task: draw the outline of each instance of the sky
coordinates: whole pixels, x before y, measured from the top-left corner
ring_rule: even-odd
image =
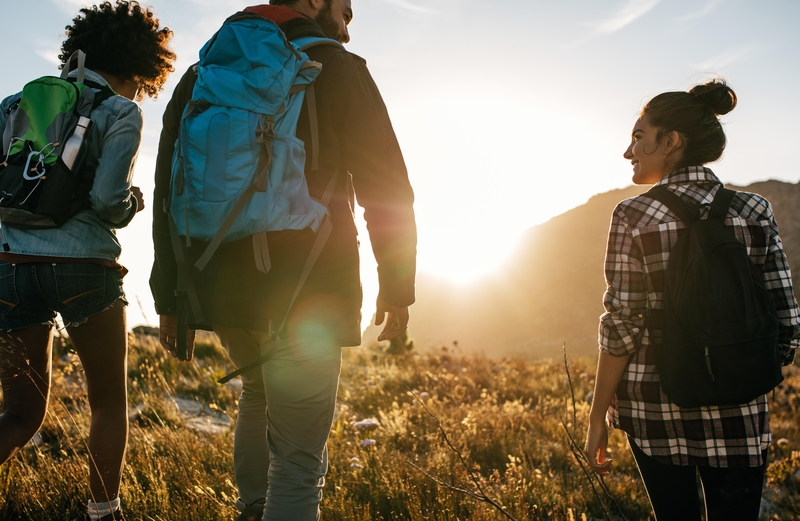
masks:
[[[739,185],[767,179],[800,182],[800,169],[792,158],[797,155],[800,71],[800,2],[793,0],[566,0],[558,2],[538,0],[352,0],[354,15],[347,49],[364,58],[382,93],[404,154],[415,193],[419,234],[418,267],[420,273],[467,285],[502,268],[527,229],[586,201],[591,195],[630,185],[631,165],[621,157],[629,142],[631,129],[643,104],[662,91],[685,90],[718,75],[726,78],[739,97],[739,107],[722,119],[729,141],[723,160],[711,166],[723,181]],[[18,92],[29,79],[57,72],[57,57],[65,26],[84,3],[78,0],[2,0],[5,23],[0,33],[0,47],[5,49],[0,91],[2,97]],[[174,31],[173,48],[179,56],[175,72],[156,101],[144,100],[145,130],[134,179],[152,203],[153,174],[161,116],[177,80],[228,15],[252,3],[235,0],[151,0],[150,4],[163,23]],[[152,257],[149,207],[119,234],[124,247],[121,262],[130,269],[126,283],[130,324],[157,323],[147,283]],[[373,315],[377,278],[365,227],[359,222],[366,319]]]

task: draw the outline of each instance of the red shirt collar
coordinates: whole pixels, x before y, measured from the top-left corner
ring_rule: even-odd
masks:
[[[307,18],[306,16],[288,7],[268,5],[263,4],[261,5],[247,7],[244,11],[257,14],[274,22],[279,26],[280,26],[295,18]]]

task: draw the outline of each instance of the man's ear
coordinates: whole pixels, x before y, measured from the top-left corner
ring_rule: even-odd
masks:
[[[312,18],[316,17],[325,5],[325,0],[299,0],[290,6],[295,10]]]
[[[325,2],[325,0],[308,0],[309,3],[311,8],[315,11],[315,14],[322,10],[324,6]]]

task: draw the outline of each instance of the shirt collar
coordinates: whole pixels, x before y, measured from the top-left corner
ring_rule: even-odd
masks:
[[[109,84],[102,76],[87,68],[84,68],[84,77],[85,81],[91,81],[98,84],[102,86],[110,86]],[[71,71],[68,75],[69,78],[77,78],[77,69]]]
[[[692,183],[704,183],[723,184],[711,169],[701,166],[689,166],[676,169],[653,186],[663,186],[671,184]]]

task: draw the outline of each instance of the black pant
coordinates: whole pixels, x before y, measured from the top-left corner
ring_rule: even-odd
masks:
[[[745,521],[758,519],[766,464],[766,451],[764,451],[764,463],[761,467],[727,468],[682,466],[659,463],[645,453],[629,438],[630,445],[652,505],[657,521],[700,521],[702,510],[698,494],[696,475],[699,470],[706,506],[706,521]]]

